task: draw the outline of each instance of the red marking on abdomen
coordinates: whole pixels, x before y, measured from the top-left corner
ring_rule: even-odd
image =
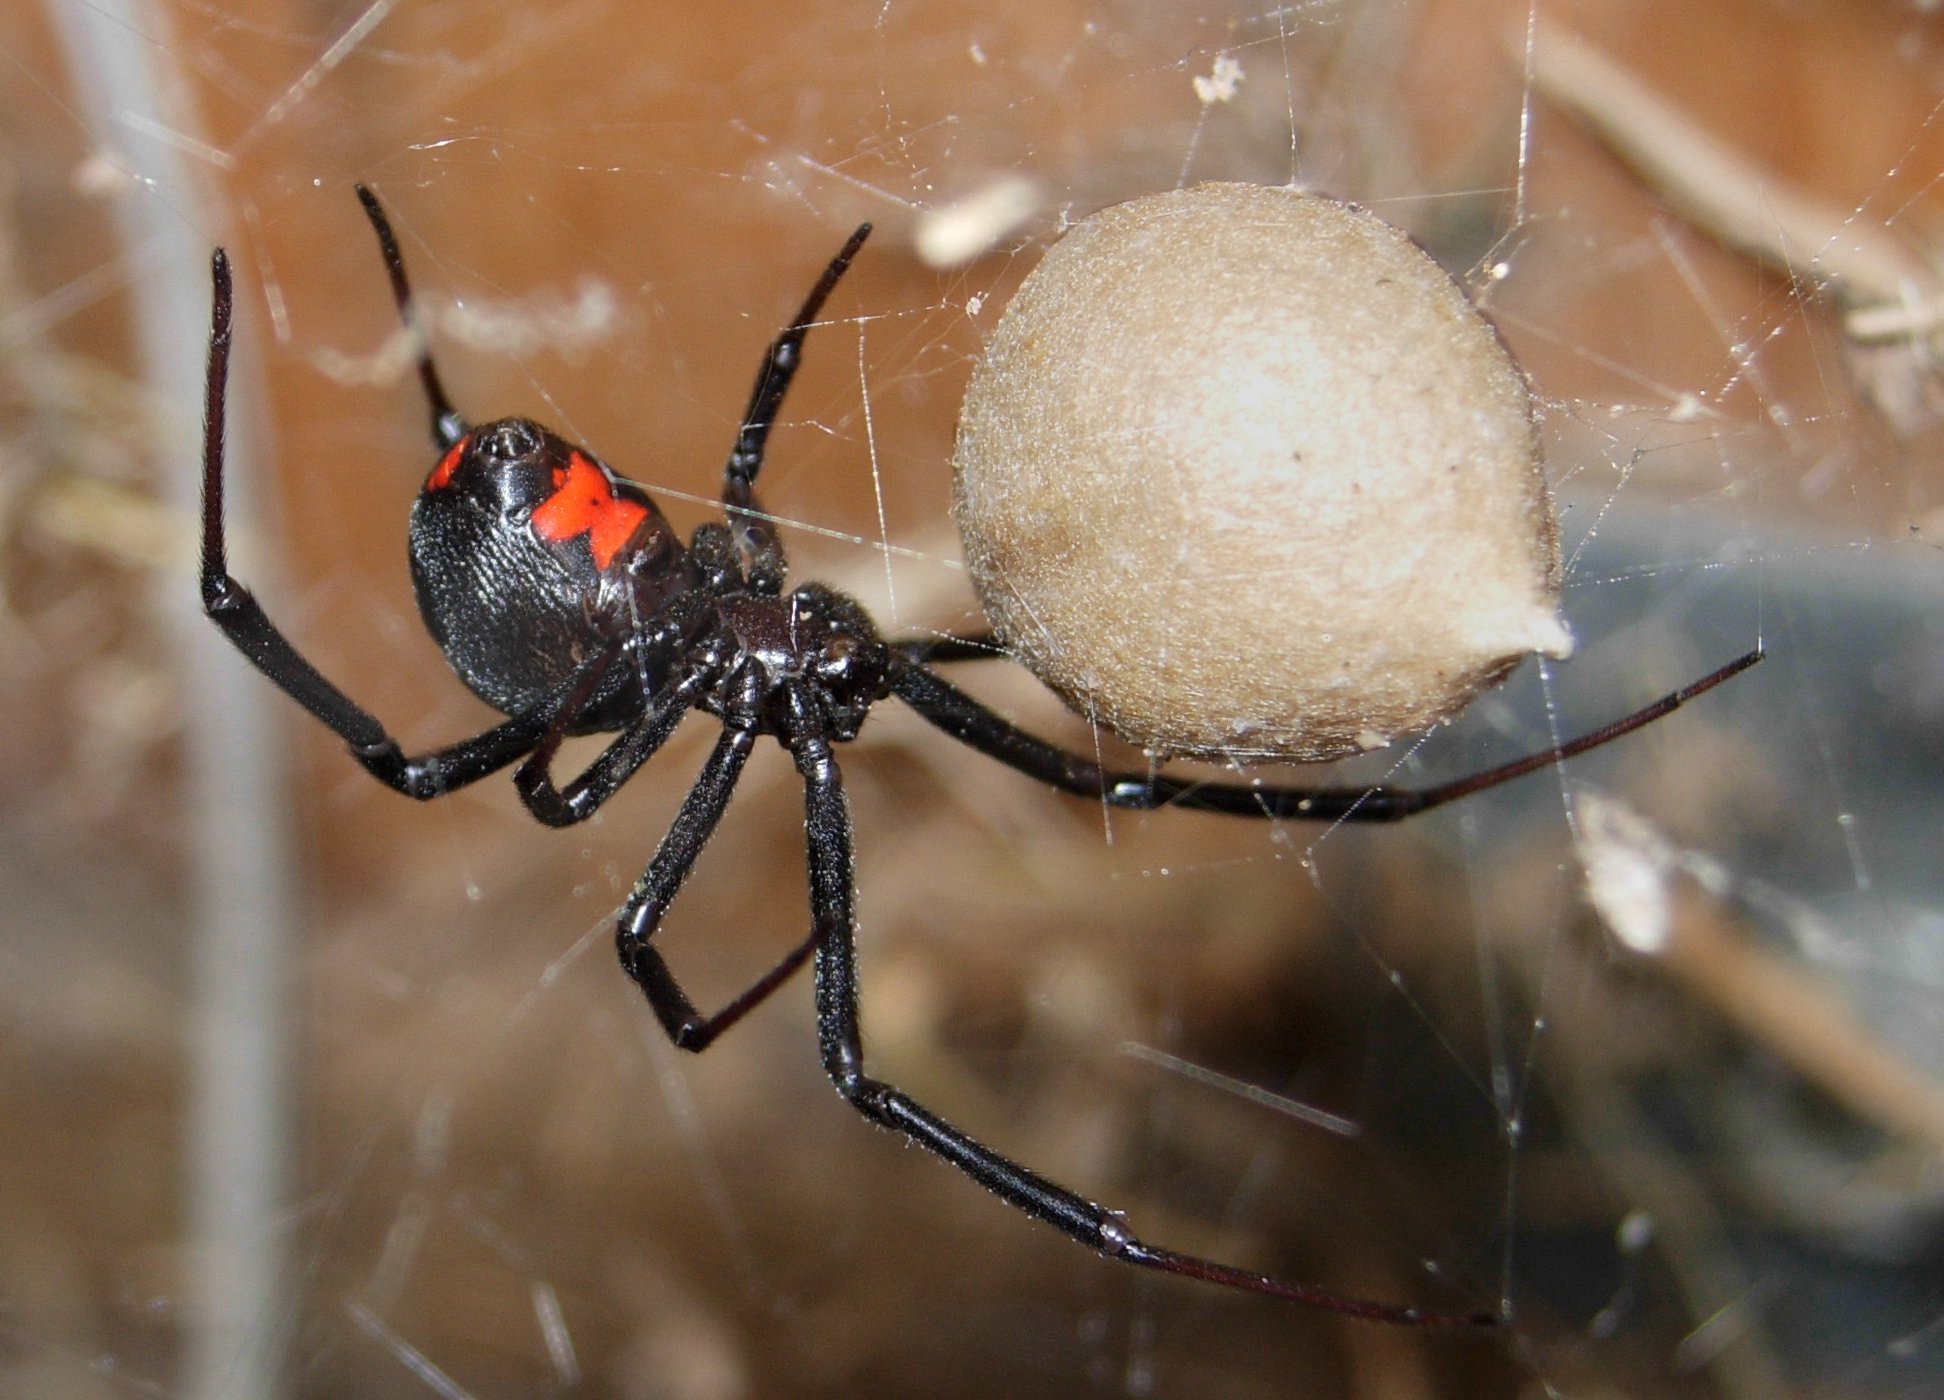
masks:
[[[533,511],[531,518],[535,534],[543,540],[558,544],[586,533],[596,566],[605,570],[648,512],[641,504],[616,497],[608,477],[581,453],[572,452],[567,471],[558,479],[555,491]]]
[[[427,479],[424,489],[431,490],[438,490],[446,487],[457,467],[470,440],[470,433],[452,447],[444,456]]]

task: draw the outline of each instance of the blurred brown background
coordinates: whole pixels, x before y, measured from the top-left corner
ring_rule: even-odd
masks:
[[[1944,1067],[1927,827],[1942,677],[1935,627],[1903,619],[1933,585],[1940,437],[1929,340],[1852,345],[1837,297],[1713,239],[1528,80],[1524,6],[1428,0],[1253,7],[1172,3],[410,4],[366,9],[234,0],[142,9],[141,38],[197,123],[168,133],[192,180],[155,184],[124,152],[155,133],[87,116],[48,7],[0,11],[0,320],[5,609],[0,616],[0,1394],[182,1395],[196,1317],[188,1149],[199,910],[192,807],[236,776],[184,748],[185,667],[157,598],[194,594],[177,441],[200,405],[155,396],[140,367],[135,307],[226,242],[240,293],[238,411],[262,431],[231,469],[261,487],[235,568],[323,670],[418,746],[485,724],[418,625],[403,556],[404,513],[431,459],[415,382],[375,359],[396,321],[352,181],[386,199],[461,410],[540,417],[650,486],[684,530],[707,517],[757,356],[853,223],[880,228],[816,332],[762,483],[800,576],[851,588],[896,632],[974,623],[945,513],[954,407],[983,334],[1063,218],[1186,179],[1293,181],[1364,202],[1411,230],[1479,293],[1534,379],[1560,494],[1582,656],[1544,679],[1526,673],[1424,749],[1338,770],[1335,782],[1454,775],[1606,720],[1764,640],[1774,659],[1727,693],[1566,772],[1387,833],[1101,811],[1039,790],[885,706],[843,758],[857,826],[867,1028],[877,1069],[1000,1148],[1122,1208],[1150,1238],[1364,1295],[1513,1312],[1501,1338],[1400,1333],[1144,1276],[1097,1260],[854,1118],[819,1075],[807,987],[792,987],[699,1060],[669,1050],[609,952],[609,917],[673,815],[711,737],[699,720],[591,825],[561,834],[534,826],[503,781],[424,807],[383,792],[292,706],[271,694],[272,822],[291,821],[300,879],[271,912],[297,931],[283,998],[262,1008],[292,1067],[287,1177],[263,1230],[282,1258],[258,1338],[302,1396],[1465,1395],[1922,1395],[1944,1372],[1936,1142],[1858,1110],[1713,998],[1620,953],[1584,900],[1576,798],[1613,791],[1730,874],[1731,905],[1823,910],[1834,953],[1785,918],[1738,929],[1866,1023],[1919,1082]],[[1926,4],[1742,0],[1702,7],[1589,0],[1545,8],[1784,185],[1920,247],[1944,205],[1944,46]],[[800,934],[805,914],[796,780],[766,751],[661,937],[701,1001],[721,1001]],[[911,244],[921,214],[1016,179],[1033,212],[963,267],[927,268]],[[1022,675],[992,666],[966,684],[1087,752],[1099,741]],[[1351,1119],[1345,1138],[1181,1072],[1184,1062]],[[136,200],[190,234],[193,259],[126,245],[113,214]],[[1915,1027],[1892,1029],[1833,969],[1862,967],[1913,990]],[[1196,93],[1224,57],[1242,69],[1232,98]],[[200,364],[202,309],[174,337]],[[269,689],[226,656],[220,684]]]

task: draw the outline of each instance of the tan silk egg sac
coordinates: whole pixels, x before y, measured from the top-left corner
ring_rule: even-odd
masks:
[[[1107,208],[1073,227],[1027,279],[1009,305],[969,386],[955,451],[955,515],[983,604],[1005,644],[1077,710],[1156,754],[1309,760],[1337,757],[1446,720],[1531,650],[1565,656],[1572,639],[1556,615],[1559,551],[1524,376],[1454,280],[1405,234],[1357,207],[1280,188],[1212,183]]]

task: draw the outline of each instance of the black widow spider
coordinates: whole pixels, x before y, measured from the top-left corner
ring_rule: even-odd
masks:
[[[768,438],[815,318],[871,229],[852,233],[765,355],[725,469],[724,521],[699,525],[686,547],[644,490],[538,424],[514,417],[470,428],[449,402],[426,348],[417,363],[441,457],[416,500],[409,529],[410,560],[422,617],[461,680],[508,719],[457,743],[409,758],[377,720],[321,676],[227,571],[223,517],[223,434],[233,295],[227,254],[215,251],[206,401],[201,589],[206,613],[253,665],[339,736],[372,776],[414,799],[439,798],[523,758],[513,781],[528,811],[550,827],[585,821],[663,744],[690,709],[713,713],[724,729],[680,812],[617,916],[619,957],[676,1047],[701,1052],[808,961],[812,961],[822,1066],[850,1106],[952,1164],[1013,1206],[1103,1254],[1148,1268],[1383,1322],[1449,1326],[1492,1325],[1496,1314],[1451,1315],[1361,1300],[1161,1248],[1135,1238],[1119,1215],[1000,1155],[864,1070],[853,924],[852,829],[832,745],[855,738],[872,704],[894,694],[951,737],[1058,790],[1126,809],[1174,806],[1266,819],[1391,822],[1545,767],[1641,727],[1756,662],[1759,650],[1595,733],[1472,776],[1425,789],[1268,787],[1109,771],[1024,733],[936,675],[927,664],[996,655],[990,638],[960,637],[884,642],[858,602],[813,583],[785,592],[785,551],[752,490]],[[811,933],[767,972],[713,1015],[700,1014],[649,940],[721,817],[758,736],[773,736],[791,755],[804,783]],[[395,236],[376,197],[358,186],[404,322],[415,326],[411,292]],[[565,737],[600,730],[619,733],[577,778],[559,787],[550,770]]]

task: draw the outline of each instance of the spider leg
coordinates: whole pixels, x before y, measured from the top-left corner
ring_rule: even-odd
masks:
[[[842,1097],[867,1119],[896,1131],[953,1166],[1015,1208],[1108,1257],[1163,1272],[1263,1294],[1372,1321],[1429,1326],[1492,1326],[1499,1320],[1492,1314],[1451,1315],[1353,1298],[1153,1246],[1132,1235],[1121,1215],[1007,1158],[923,1107],[896,1087],[864,1074],[854,931],[854,881],[850,819],[838,769],[828,743],[819,737],[795,740],[790,747],[804,781],[812,911],[816,1006],[823,1065]]]
[[[958,740],[1050,786],[1120,807],[1144,810],[1167,806],[1260,818],[1371,822],[1394,822],[1509,781],[1606,744],[1665,715],[1759,662],[1764,654],[1759,647],[1703,677],[1618,720],[1548,750],[1522,757],[1462,778],[1429,787],[1312,787],[1217,783],[1136,772],[1115,772],[1024,732],[902,653],[895,652],[890,687],[924,718]]]
[[[693,676],[651,705],[639,720],[634,721],[576,778],[562,788],[556,786],[550,769],[575,715],[590,702],[606,666],[584,678],[575,699],[561,709],[555,721],[514,774],[514,784],[530,813],[546,826],[565,827],[588,819],[665,743],[694,704],[703,687],[703,676]]]
[[[698,1053],[768,997],[808,958],[820,934],[815,931],[724,1007],[711,1015],[700,1014],[650,941],[669,905],[673,900],[726,809],[757,735],[751,728],[727,728],[646,870],[636,885],[617,923],[617,948],[624,969],[641,988],[664,1031],[675,1046]]]
[[[963,636],[947,634],[924,638],[901,639],[886,643],[891,649],[900,653],[908,660],[921,665],[1007,658],[1009,654],[993,632],[987,631]]]
[[[434,366],[427,334],[417,315],[401,253],[388,218],[373,192],[361,183],[354,187],[377,237],[401,320],[407,328],[421,337],[417,368],[431,412],[431,428],[434,441],[442,451],[454,447],[467,432],[467,424],[452,406]]]
[[[758,593],[780,593],[785,573],[782,547],[772,521],[762,515],[754,497],[754,481],[761,468],[768,437],[801,359],[802,345],[821,308],[872,230],[867,222],[856,229],[828,265],[794,317],[770,345],[758,373],[731,452],[725,466],[722,502],[736,536],[737,546],[747,561],[750,584]]]
[[[248,661],[348,744],[354,757],[379,780],[407,796],[428,800],[479,780],[525,754],[539,742],[582,681],[577,672],[536,705],[469,739],[409,757],[379,721],[319,673],[278,630],[249,592],[227,572],[223,501],[225,396],[231,335],[233,293],[227,256],[219,249],[211,259],[214,294],[206,389],[201,558],[201,589],[205,611]]]

